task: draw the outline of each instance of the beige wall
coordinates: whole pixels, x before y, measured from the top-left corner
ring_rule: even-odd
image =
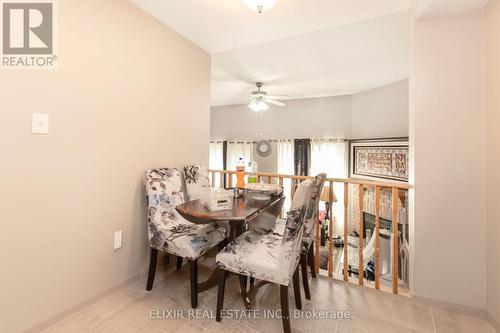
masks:
[[[409,120],[408,79],[384,86],[356,94],[352,96],[352,126],[351,137],[356,139],[363,138],[407,137],[409,132]]]
[[[490,0],[484,11],[485,24],[486,68],[486,109],[487,131],[487,190],[488,202],[487,213],[488,223],[487,290],[487,302],[488,310],[497,323],[500,323],[500,212],[498,205],[500,201],[500,108],[500,0]]]
[[[439,18],[415,20],[412,24],[410,92],[410,134],[415,154],[414,161],[415,204],[412,293],[416,295],[479,308],[486,309],[486,193],[486,147],[484,97],[484,55],[482,9]]]
[[[194,162],[207,162],[209,133],[209,78],[210,58],[208,54],[154,20],[125,0],[59,1],[59,69],[49,71],[0,71],[0,263],[0,332],[19,332],[74,306],[125,281],[145,268],[147,257],[147,243],[144,194],[142,180],[145,169]],[[31,135],[31,112],[45,112],[50,114],[50,135]],[[123,249],[113,252],[113,232],[123,229]]]

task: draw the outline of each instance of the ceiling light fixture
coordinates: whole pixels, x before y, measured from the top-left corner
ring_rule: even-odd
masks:
[[[276,1],[277,0],[243,0],[243,1],[246,5],[248,7],[253,10],[259,12],[257,13],[262,13],[262,12],[270,9],[275,5]]]
[[[256,112],[265,111],[270,107],[265,103],[265,102],[259,99],[255,100],[254,100],[247,106],[252,110]]]

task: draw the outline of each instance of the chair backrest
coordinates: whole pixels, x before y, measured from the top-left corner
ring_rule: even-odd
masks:
[[[204,165],[190,165],[184,167],[183,172],[184,179],[186,187],[186,199],[189,201],[199,199],[201,194],[202,188],[210,187],[210,183],[208,175],[208,171]]]
[[[299,184],[295,192],[290,211],[287,214],[286,224],[284,234],[283,232],[282,246],[285,246],[284,252],[286,256],[291,256],[290,265],[290,274],[293,273],[298,262],[301,250],[302,235],[304,230],[304,223],[310,202],[314,199],[315,186],[317,182],[317,177],[308,179]]]
[[[304,224],[304,233],[303,233],[305,237],[309,237],[313,231],[314,227],[317,222],[318,218],[317,214],[319,207],[319,203],[322,191],[326,178],[326,173],[319,173],[314,179],[313,189],[311,195],[311,199],[308,203],[306,210],[306,214]]]
[[[155,248],[161,249],[165,243],[165,239],[161,230],[170,230],[190,223],[177,213],[175,207],[184,202],[184,196],[180,174],[178,169],[174,168],[161,168],[157,169],[151,169],[146,171],[146,183],[145,185],[148,198],[148,225],[150,245]]]

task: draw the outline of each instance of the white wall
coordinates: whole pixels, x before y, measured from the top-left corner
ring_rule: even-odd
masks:
[[[486,60],[486,100],[487,134],[487,194],[488,198],[487,207],[488,232],[487,279],[487,301],[488,311],[498,324],[500,320],[500,220],[500,210],[498,206],[500,201],[500,98],[500,43],[499,39],[500,23],[500,0],[491,0],[484,9],[485,25]]]
[[[351,96],[346,96],[338,97],[316,98],[287,101],[285,107],[276,107],[272,106],[266,111],[258,113],[252,111],[245,105],[211,107],[211,124],[210,133],[211,139],[227,139],[252,140],[261,138],[270,139],[306,138],[313,137],[349,137],[351,130]]]
[[[180,166],[187,162],[207,162],[209,131],[210,55],[144,13],[126,0],[59,1],[59,68],[55,70],[0,70],[0,260],[1,264],[0,303],[0,332],[20,332],[73,307],[128,280],[146,268],[148,244],[145,194],[143,186],[144,171],[151,167]],[[31,112],[46,112],[50,114],[50,133],[46,135],[31,135]],[[123,248],[113,252],[113,232],[123,230]]]
[[[210,133],[211,139],[248,140],[271,139],[315,138],[332,137],[355,138],[389,137],[396,136],[408,136],[408,79],[399,82],[350,96],[315,98],[286,101],[286,106],[281,108],[271,106],[269,110],[259,113],[252,112],[246,105],[211,107],[211,126]]]
[[[414,170],[415,194],[414,253],[412,286],[413,294],[459,304],[486,309],[486,149],[484,99],[484,90],[482,10],[476,10],[460,14],[432,19],[418,20],[412,22],[410,88],[411,92],[410,131],[415,153]]]
[[[352,96],[352,125],[351,138],[355,139],[364,138],[408,137],[409,106],[408,93],[408,80],[404,80],[389,85],[356,94]]]

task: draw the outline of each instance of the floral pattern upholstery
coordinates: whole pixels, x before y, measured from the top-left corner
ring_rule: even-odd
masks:
[[[286,220],[277,219],[275,227],[272,232],[262,235],[256,234],[249,231],[244,233],[217,255],[216,260],[218,267],[228,271],[283,285],[288,286],[299,261],[305,220],[310,201],[315,198],[314,193],[318,191],[317,186],[323,184],[321,175],[303,182],[297,187],[292,205],[292,209],[288,212]]]
[[[287,228],[294,230],[287,239],[281,234],[273,232],[267,234],[261,235],[248,231],[239,236],[236,240],[227,245],[216,257],[217,266],[225,270],[244,275],[279,284],[288,286],[299,260],[300,250],[300,242],[302,234],[305,206],[288,212],[286,223],[280,222],[284,229]]]
[[[317,175],[314,179],[314,184],[312,188],[311,197],[308,203],[304,224],[304,230],[303,234],[302,243],[303,251],[307,251],[312,243],[314,239],[314,227],[317,222],[318,216],[317,217],[318,208],[322,190],[326,179],[326,174],[322,173]]]
[[[161,169],[151,169],[146,172],[146,189],[148,197],[148,230],[150,246],[156,249],[189,259],[195,259],[199,257],[225,239],[226,229],[213,223],[201,225],[192,223],[183,218],[175,209],[176,206],[184,202],[184,195],[179,171],[174,168],[163,168]]]
[[[202,188],[210,187],[210,183],[208,175],[208,171],[205,166],[201,165],[192,165],[188,166],[185,166],[183,170],[184,177],[186,188],[187,201],[195,200],[200,198]]]

